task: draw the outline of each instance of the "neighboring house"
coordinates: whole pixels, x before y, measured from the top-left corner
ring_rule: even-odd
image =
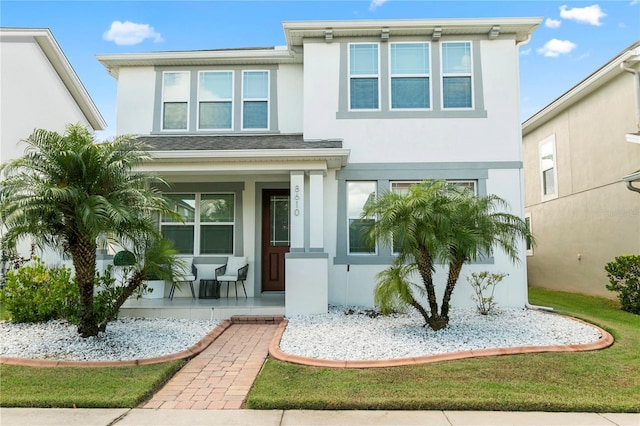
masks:
[[[31,135],[34,130],[40,128],[62,132],[68,123],[80,123],[95,131],[106,129],[106,123],[50,31],[46,29],[26,28],[0,28],[0,164],[24,155],[24,145],[21,141]],[[24,252],[26,248],[22,247],[20,251]]]
[[[640,169],[640,76],[640,42],[636,42],[592,74],[523,123],[524,168],[525,172],[525,211],[538,244],[528,253],[528,279],[531,286],[610,297],[616,294],[606,290],[607,279],[603,266],[621,254],[640,254],[640,194],[628,190],[638,187]]]
[[[484,19],[284,22],[286,47],[98,55],[98,59],[118,81],[117,134],[137,134],[152,147],[155,159],[143,168],[161,174],[171,185],[163,190],[186,219],[184,223],[162,219],[160,228],[184,256],[195,257],[197,262],[223,263],[227,255],[249,256],[248,297],[266,297],[273,292],[285,293],[286,314],[326,312],[328,304],[372,304],[376,275],[393,261],[392,247],[379,246],[370,252],[362,243],[360,211],[370,196],[387,191],[402,191],[410,183],[430,178],[447,179],[472,188],[478,195],[495,194],[507,199],[514,214],[523,217],[523,180],[520,123],[518,46],[528,41],[540,18]],[[463,275],[483,269],[510,274],[495,293],[501,305],[522,306],[527,302],[525,247],[522,243],[522,264],[513,266],[502,252],[464,269]],[[452,303],[472,305],[470,287],[462,277]],[[439,268],[440,292],[446,281]]]

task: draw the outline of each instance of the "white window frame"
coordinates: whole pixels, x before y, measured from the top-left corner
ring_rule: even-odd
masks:
[[[160,233],[163,225],[181,225],[188,226],[193,225],[194,234],[193,243],[193,254],[181,253],[178,256],[201,256],[205,257],[226,256],[232,256],[235,254],[236,236],[237,231],[236,220],[237,198],[235,192],[222,191],[218,192],[187,192],[165,193],[167,195],[194,195],[195,207],[193,222],[164,222],[160,219]],[[233,225],[232,246],[232,253],[200,254],[201,231],[201,225]],[[200,217],[201,215],[201,201],[202,195],[226,195],[228,194],[233,195],[234,203],[233,222],[202,222]]]
[[[204,70],[198,71],[197,90],[197,119],[196,128],[198,131],[213,132],[228,132],[234,130],[234,99],[235,73],[231,70]],[[229,128],[200,128],[200,105],[202,102],[213,103],[222,103],[231,102],[231,123]],[[205,73],[216,74],[231,74],[231,97],[226,99],[218,98],[220,99],[206,99],[201,96],[200,83],[200,76]]]
[[[348,43],[347,52],[347,66],[348,70],[347,75],[348,75],[347,90],[348,94],[347,101],[348,111],[352,111],[356,112],[361,111],[380,111],[382,102],[381,95],[381,67],[380,58],[381,54],[380,43],[372,42],[361,42],[357,43]],[[362,79],[364,78],[377,78],[378,100],[378,104],[377,108],[359,108],[351,109],[351,79]],[[377,45],[377,66],[378,74],[351,74],[351,45]]]
[[[548,201],[558,198],[558,188],[557,165],[556,144],[555,133],[539,142],[539,161],[540,169],[541,201]],[[545,191],[544,172],[553,169],[554,189],[553,193],[546,194]],[[543,164],[543,153],[542,155],[543,147],[548,144],[551,144],[553,165],[550,167],[545,167]]]
[[[162,71],[162,93],[161,100],[162,98],[161,115],[160,120],[161,122],[160,127],[163,132],[183,132],[189,130],[190,116],[190,109],[191,87],[191,71]],[[174,102],[184,102],[187,104],[186,107],[187,112],[186,117],[186,127],[182,129],[164,129],[165,105],[167,103],[172,103]],[[165,99],[165,74],[187,74],[188,87],[186,99],[171,99],[169,100]]]
[[[376,256],[378,253],[378,247],[377,240],[374,246],[372,251],[366,253],[356,252],[351,252],[350,237],[350,220],[357,220],[361,219],[361,213],[356,217],[350,216],[349,207],[349,183],[372,183],[374,187],[374,193],[377,198],[378,192],[377,181],[373,180],[364,180],[360,181],[356,180],[351,180],[346,182],[347,206],[347,221],[346,225],[347,242],[347,255],[352,256]],[[366,218],[375,220],[377,218],[371,217]]]
[[[474,67],[473,56],[473,42],[461,40],[459,41],[441,42],[440,51],[440,65],[441,77],[440,81],[441,89],[441,109],[444,111],[457,111],[459,110],[466,111],[475,109],[474,85],[474,78],[473,71]],[[471,105],[468,107],[444,107],[445,91],[445,86],[444,82],[446,77],[469,77],[470,81],[470,91]],[[469,66],[470,72],[455,72],[445,73],[444,68],[444,51],[445,45],[455,43],[467,43],[469,46],[469,59],[470,63]]]
[[[241,130],[250,131],[255,131],[270,130],[270,124],[271,88],[270,79],[271,77],[270,70],[258,69],[255,70],[251,69],[249,70],[243,70],[241,78],[242,78],[241,83],[242,87],[241,92],[241,116],[240,118]],[[244,106],[245,102],[265,102],[266,100],[267,106],[267,127],[263,128],[244,128]],[[266,73],[267,83],[267,98],[249,98],[245,99],[245,91],[244,76],[248,73]]]
[[[524,217],[525,222],[528,228],[530,233],[533,234],[532,227],[531,213],[529,212],[525,212]],[[527,249],[527,245],[528,243],[525,239],[525,243],[526,255],[529,256],[533,256],[534,254],[533,250],[533,246],[531,243]]]
[[[429,111],[433,109],[433,84],[431,76],[432,61],[431,48],[431,43],[427,42],[422,42],[410,41],[408,42],[396,42],[390,43],[389,52],[388,70],[389,78],[388,84],[389,102],[389,110],[394,111]],[[393,108],[393,100],[392,81],[394,77],[397,78],[427,78],[428,82],[428,86],[429,106],[426,108]],[[393,50],[391,46],[396,45],[406,45],[409,44],[415,44],[426,45],[428,49],[428,72],[424,74],[392,74],[392,52]]]

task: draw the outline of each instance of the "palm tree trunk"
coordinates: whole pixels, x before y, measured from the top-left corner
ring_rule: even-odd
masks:
[[[433,260],[428,252],[421,248],[418,252],[417,263],[419,272],[422,278],[427,293],[429,306],[430,307],[431,315],[438,315],[438,306],[433,279],[432,268],[433,264]]]
[[[113,304],[109,305],[109,312],[105,316],[101,323],[98,326],[100,331],[104,332],[108,323],[116,318],[119,312],[120,308],[124,303],[133,293],[136,289],[142,285],[144,276],[139,270],[129,279],[127,284]]]
[[[454,289],[459,277],[464,262],[453,262],[455,263],[450,263],[449,268],[447,283],[443,297],[441,311],[440,315],[444,318],[446,318],[447,324],[449,320],[448,316],[450,305],[450,300]]]
[[[80,323],[78,329],[79,334],[84,338],[97,335],[99,330],[96,318],[93,312],[93,307],[94,291],[96,268],[96,249],[97,247],[95,242],[80,238],[77,244],[73,245],[71,254],[76,274],[76,279],[79,290],[81,309],[81,314]]]

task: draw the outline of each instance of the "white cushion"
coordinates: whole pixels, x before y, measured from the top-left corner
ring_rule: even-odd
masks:
[[[237,277],[238,270],[247,265],[247,257],[235,257],[233,256],[228,258],[226,268],[225,275],[236,275]]]
[[[176,271],[176,274],[174,278],[176,282],[189,281],[195,281],[195,276],[193,275],[192,268],[193,258],[183,258],[184,263],[179,266]]]
[[[218,276],[217,281],[222,282],[227,282],[231,281],[232,282],[237,281],[237,274],[233,275],[232,275],[224,274],[226,275]]]
[[[197,271],[197,279],[214,280],[215,278],[215,270],[224,265],[216,264],[195,264]]]

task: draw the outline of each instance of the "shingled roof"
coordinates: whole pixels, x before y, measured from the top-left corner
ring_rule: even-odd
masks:
[[[140,136],[139,140],[150,146],[152,151],[213,150],[260,150],[283,149],[313,149],[342,148],[342,140],[304,140],[303,134],[289,134],[285,135],[186,135]]]

